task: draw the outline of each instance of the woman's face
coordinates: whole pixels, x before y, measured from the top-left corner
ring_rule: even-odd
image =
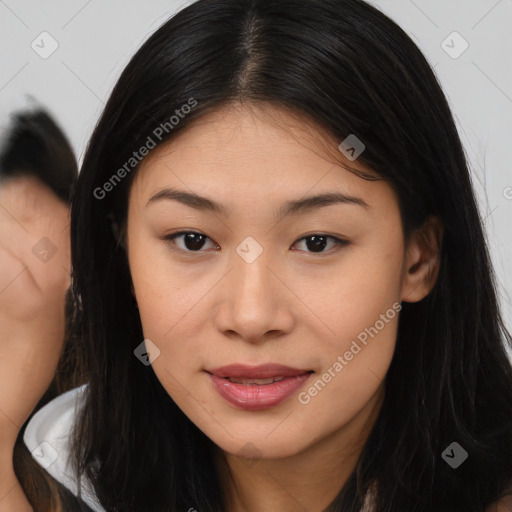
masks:
[[[418,251],[405,249],[397,199],[391,187],[383,181],[366,181],[321,156],[319,148],[327,143],[337,151],[338,142],[325,138],[282,110],[224,109],[203,118],[163,147],[157,148],[144,160],[130,191],[127,232],[127,247],[134,291],[153,368],[160,382],[184,413],[210,438],[227,453],[270,458],[294,455],[314,444],[343,432],[358,435],[382,398],[384,379],[393,355],[401,300],[419,300],[418,291],[408,269]],[[215,370],[226,365],[260,366],[269,364],[291,367],[290,374],[281,368],[262,373]],[[341,202],[304,200],[317,195],[337,193],[356,198]],[[253,383],[256,376],[281,379],[281,383]],[[269,113],[286,129],[270,122]],[[287,208],[289,202],[300,202],[301,207]],[[363,169],[356,161],[347,164]],[[224,378],[229,375],[239,383]]]

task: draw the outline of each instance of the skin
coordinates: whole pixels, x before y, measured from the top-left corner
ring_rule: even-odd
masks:
[[[0,512],[31,512],[32,508],[21,487],[13,469],[13,451],[16,439],[21,428],[53,379],[62,348],[64,336],[64,306],[65,292],[69,285],[70,258],[69,247],[69,208],[45,185],[34,177],[24,177],[0,183],[0,331],[2,335],[0,341]],[[57,248],[56,253],[45,262],[34,255],[32,248],[42,237],[47,237]]]
[[[253,412],[236,409],[215,391],[204,369],[236,362],[251,364],[276,362],[297,368],[314,370],[319,377],[348,349],[355,338],[397,302],[421,300],[431,290],[437,277],[439,244],[442,230],[435,223],[405,245],[396,196],[388,183],[364,181],[341,166],[344,161],[339,151],[336,164],[326,154],[325,148],[337,148],[339,143],[305,120],[279,109],[235,107],[208,114],[165,146],[155,149],[143,163],[130,189],[126,242],[132,280],[144,333],[161,351],[151,365],[162,385],[187,416],[219,447],[218,466],[223,475],[230,512],[322,510],[332,501],[351,472],[381,406],[385,390],[383,382],[394,352],[398,320],[397,314],[307,406],[298,402],[296,394],[273,408]],[[354,205],[332,205],[276,221],[272,213],[285,201],[335,189],[362,198],[371,208]],[[202,212],[173,200],[162,200],[146,205],[150,197],[165,187],[175,187],[209,197],[227,207],[228,215]],[[303,237],[319,232],[351,241],[337,249],[331,240],[325,245],[323,257],[309,249]],[[180,231],[196,231],[208,237],[199,253],[187,250],[183,236],[168,242],[160,237]],[[250,235],[263,247],[262,255],[249,264],[235,252],[238,245]],[[362,170],[363,165],[345,161]]]

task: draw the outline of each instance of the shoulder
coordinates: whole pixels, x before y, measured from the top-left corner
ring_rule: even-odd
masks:
[[[35,413],[29,421],[24,431],[23,440],[35,461],[42,467],[55,479],[68,489],[74,496],[78,496],[78,486],[71,466],[70,447],[70,436],[77,413],[82,404],[82,399],[87,383],[61,395],[52,400]],[[97,503],[90,485],[86,482],[82,482],[81,489],[81,498],[94,512],[104,512],[103,508]]]

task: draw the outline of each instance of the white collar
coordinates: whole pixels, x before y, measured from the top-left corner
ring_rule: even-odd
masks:
[[[69,438],[80,400],[87,385],[85,384],[60,395],[52,400],[35,413],[26,426],[23,438],[25,444],[38,464],[44,468],[50,475],[65,486],[73,495],[78,496],[78,486],[70,466],[70,459]],[[105,512],[97,500],[88,480],[82,477],[81,488],[81,499],[95,512]]]

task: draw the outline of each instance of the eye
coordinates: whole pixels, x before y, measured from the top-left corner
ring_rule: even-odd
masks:
[[[303,237],[297,241],[300,242],[305,241],[305,245],[310,251],[310,252],[322,254],[328,252],[323,250],[328,245],[328,241],[331,240],[335,249],[349,244],[349,242],[338,238],[333,236],[321,234],[313,234]]]
[[[184,252],[206,252],[200,250],[205,246],[205,242],[211,239],[202,233],[190,231],[183,231],[161,237],[165,240],[169,241],[174,245],[173,249],[180,250]],[[318,233],[303,237],[295,242],[295,244],[303,242],[308,250],[306,252],[321,254],[328,252],[324,250],[330,240],[334,250],[341,246],[347,246],[349,242],[333,236]],[[181,239],[181,245],[175,241]],[[219,247],[216,243],[215,247]]]
[[[204,244],[206,240],[209,240],[209,237],[201,233],[190,231],[185,232],[180,232],[165,236],[163,239],[166,240],[171,241],[172,244],[178,246],[178,250],[189,252],[205,252],[199,250],[206,244]],[[182,241],[183,241],[184,248],[174,241],[183,237],[184,237]]]

